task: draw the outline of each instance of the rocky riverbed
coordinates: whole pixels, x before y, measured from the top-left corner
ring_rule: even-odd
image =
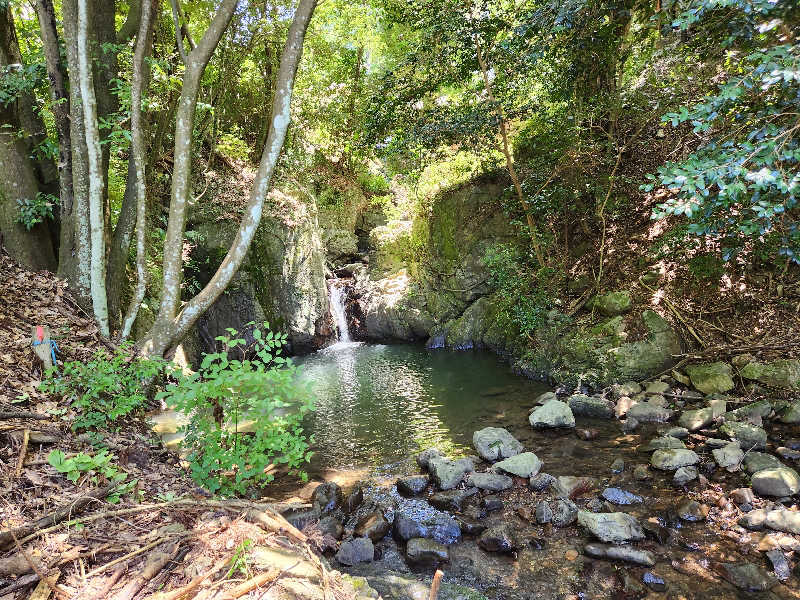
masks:
[[[313,490],[308,508],[291,510],[284,516],[298,528],[316,532],[334,567],[363,578],[385,599],[426,599],[429,582],[436,567],[446,572],[440,599],[613,598],[669,597],[673,598],[800,597],[795,555],[800,546],[800,512],[796,503],[800,480],[793,464],[800,459],[800,433],[797,428],[798,402],[764,397],[752,401],[699,391],[704,374],[692,374],[693,389],[669,377],[648,382],[619,384],[594,395],[547,392],[515,411],[507,411],[474,431],[472,452],[445,457],[436,447],[377,469],[359,483],[342,487],[330,480]]]

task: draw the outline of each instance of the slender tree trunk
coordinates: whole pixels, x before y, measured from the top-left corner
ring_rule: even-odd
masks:
[[[128,337],[146,292],[147,276],[145,264],[146,256],[146,208],[145,147],[142,131],[142,96],[147,78],[145,60],[148,54],[152,31],[152,13],[157,10],[158,0],[142,0],[140,26],[134,55],[131,97],[131,118],[132,152],[135,174],[137,203],[136,218],[136,243],[137,253],[136,258],[137,286],[124,320],[120,337],[123,341]]]
[[[80,90],[83,104],[83,112],[89,171],[89,191],[90,245],[91,258],[90,263],[90,288],[95,319],[102,335],[106,337],[110,336],[106,287],[106,273],[105,214],[103,198],[103,182],[102,155],[97,115],[97,106],[89,51],[88,0],[78,0],[78,21],[77,42]]]
[[[198,319],[224,291],[243,262],[254,236],[262,215],[264,200],[269,189],[271,178],[283,147],[290,119],[290,107],[295,75],[301,58],[305,33],[318,0],[300,0],[290,27],[277,78],[271,118],[272,123],[247,206],[238,232],[229,250],[215,274],[201,292],[187,303],[179,314],[167,321],[161,313],[144,347],[145,352],[151,355],[162,355],[169,352],[188,332]],[[175,282],[167,279],[165,247],[165,270],[164,289]],[[182,239],[177,239],[179,251],[182,245]],[[176,140],[176,158],[178,148]]]

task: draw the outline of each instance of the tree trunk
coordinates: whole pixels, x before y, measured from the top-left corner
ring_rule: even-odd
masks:
[[[261,218],[264,200],[268,192],[272,175],[282,150],[290,120],[290,107],[295,75],[301,58],[305,33],[318,0],[300,0],[290,27],[277,78],[271,118],[272,123],[247,206],[238,232],[229,250],[217,271],[201,292],[187,303],[178,315],[171,317],[160,313],[155,325],[144,346],[144,351],[150,355],[167,355],[187,333],[197,320],[224,291],[241,265],[249,248]],[[169,285],[175,285],[175,281],[167,278],[167,250],[165,244],[164,293]],[[182,245],[183,222],[180,225],[181,237],[175,241],[176,247],[170,249],[173,256],[176,250],[180,252]],[[179,147],[176,139],[176,166]],[[186,217],[181,213],[176,215],[183,221]],[[162,304],[162,310],[174,307]]]

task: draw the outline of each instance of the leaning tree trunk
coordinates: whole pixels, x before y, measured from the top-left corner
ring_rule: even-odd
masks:
[[[243,262],[260,221],[264,203],[270,184],[271,178],[282,150],[290,120],[290,108],[295,75],[301,58],[305,34],[318,0],[300,0],[288,33],[286,44],[281,58],[272,110],[270,129],[250,196],[239,230],[229,250],[215,274],[199,294],[190,300],[176,316],[174,311],[175,305],[163,304],[155,325],[144,345],[144,351],[151,356],[168,354],[185,336],[198,319],[216,300],[224,291]],[[180,230],[182,236],[175,240],[176,247],[171,248],[171,258],[174,278],[182,244],[183,225],[185,221],[185,203],[176,214],[182,223],[176,223],[175,231]],[[181,131],[176,127],[176,167],[177,171],[179,145],[178,136],[187,136],[180,143],[186,145],[184,161],[188,159],[188,143],[191,139],[191,126]],[[176,285],[175,279],[168,279],[167,270],[167,250],[165,244],[164,292],[166,296],[168,285]]]

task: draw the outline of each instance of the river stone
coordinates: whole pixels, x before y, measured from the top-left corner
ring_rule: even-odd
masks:
[[[468,472],[472,471],[474,467],[469,459],[463,459],[456,461],[444,458],[431,458],[428,462],[428,467],[433,483],[441,490],[449,490],[458,486]]]
[[[603,490],[602,494],[601,494],[604,499],[613,504],[622,505],[638,504],[644,502],[642,497],[625,490],[618,488],[611,487]]]
[[[478,539],[478,543],[481,548],[488,552],[510,552],[514,550],[518,547],[516,540],[507,525],[499,525],[501,526],[492,527],[484,531]]]
[[[800,512],[779,509],[767,512],[764,524],[771,529],[788,533],[800,534]]]
[[[334,482],[327,482],[321,484],[315,488],[311,498],[312,507],[316,508],[322,515],[329,513],[341,506],[343,502],[343,493],[339,485]]]
[[[676,470],[672,480],[675,486],[684,486],[698,477],[698,473],[696,468],[692,466],[688,466],[686,467],[682,467]]]
[[[340,521],[335,516],[326,516],[319,521],[317,528],[325,535],[327,535],[334,539],[338,539],[341,538],[344,530]]]
[[[737,522],[741,526],[754,531],[758,531],[764,528],[768,511],[761,509],[756,509],[742,516]]]
[[[668,436],[653,438],[648,443],[641,451],[648,452],[663,449],[682,449],[686,448],[685,444],[680,440],[674,437]]]
[[[556,478],[548,473],[541,473],[541,472],[530,479],[529,484],[530,489],[537,492],[541,492],[545,491],[556,484]]]
[[[730,439],[738,441],[743,449],[748,450],[754,449],[758,450],[766,448],[767,434],[763,428],[740,422],[731,421],[724,424],[720,427],[720,432],[728,436]]]
[[[585,491],[593,490],[597,485],[594,479],[587,477],[563,476],[559,476],[555,486],[555,490],[558,495],[565,498],[570,498],[574,496],[579,489]]]
[[[478,489],[472,487],[465,489],[454,489],[435,493],[428,498],[428,502],[433,506],[439,510],[455,512],[460,511],[463,503],[466,499],[478,493]]]
[[[428,470],[430,460],[436,458],[443,458],[443,456],[439,450],[435,448],[431,448],[425,450],[421,452],[416,455],[416,461],[420,468],[424,470]]]
[[[567,404],[556,399],[552,399],[534,410],[529,417],[529,421],[532,427],[537,428],[562,427],[575,427],[575,419],[571,410]]]
[[[740,370],[740,374],[743,378],[755,380],[767,385],[789,389],[800,390],[800,360],[794,359],[788,360],[779,360],[768,363],[751,362]]]
[[[468,478],[468,485],[481,489],[496,492],[508,489],[513,486],[513,480],[509,477],[504,475],[493,473],[482,473],[472,472]]]
[[[362,562],[371,562],[374,558],[374,546],[372,541],[368,538],[355,538],[349,541],[342,542],[339,550],[335,556],[338,562],[348,566],[352,566]]]
[[[766,418],[770,416],[773,410],[773,404],[767,400],[763,400],[744,405],[736,409],[723,413],[727,421],[736,420],[746,420],[750,418]]]
[[[769,454],[758,452],[748,452],[744,458],[744,464],[748,474],[752,475],[762,470],[780,468],[784,466],[777,458]]]
[[[751,486],[756,493],[763,496],[772,496],[781,497],[794,495],[800,491],[800,478],[795,470],[787,467],[782,467],[778,468],[760,470],[751,477]]]
[[[609,402],[600,398],[596,398],[581,394],[577,394],[569,397],[568,402],[569,407],[574,415],[584,417],[609,419],[614,416],[614,406]]]
[[[725,578],[734,585],[749,592],[759,592],[767,590],[774,586],[777,582],[775,578],[756,565],[748,562],[740,563],[725,563],[722,565]]]
[[[427,477],[419,475],[414,476],[409,476],[398,479],[396,484],[398,492],[406,496],[414,496],[423,492],[427,486],[428,482]]]
[[[478,520],[467,516],[459,515],[456,519],[460,527],[461,533],[465,535],[480,535],[488,526]]]
[[[611,473],[618,474],[623,472],[625,467],[625,462],[623,458],[619,457],[612,462],[610,467]]]
[[[620,315],[630,310],[632,305],[632,301],[629,291],[615,291],[596,296],[588,303],[588,307],[599,312],[603,315],[609,317]]]
[[[697,454],[691,450],[685,449],[672,449],[668,450],[656,450],[651,457],[651,465],[656,468],[662,470],[675,470],[681,467],[691,466],[697,464],[700,460]]]
[[[458,522],[452,517],[445,513],[438,513],[431,516],[426,514],[420,517],[412,512],[400,511],[395,514],[393,526],[393,534],[395,538],[404,542],[414,538],[431,538],[442,544],[449,545],[459,541],[462,530]]]
[[[409,561],[418,564],[434,564],[443,561],[447,561],[449,557],[448,547],[431,539],[421,538],[413,538],[408,541],[406,549],[406,555]]]
[[[617,418],[620,419],[625,416],[632,406],[638,402],[627,396],[623,396],[618,399],[615,405],[614,413]]]
[[[639,425],[639,421],[636,419],[631,417],[626,419],[622,424],[622,429],[624,433],[630,433],[636,430]]]
[[[642,390],[641,385],[634,381],[633,381],[622,384],[617,384],[612,387],[612,394],[617,399],[624,397],[631,397],[641,392]]]
[[[730,440],[715,438],[706,438],[704,444],[708,448],[713,450],[714,449],[722,448],[732,442]]]
[[[774,573],[778,580],[784,581],[790,577],[791,573],[791,569],[784,553],[779,549],[774,549],[766,552],[766,555],[772,564]]]
[[[550,392],[546,392],[538,396],[534,401],[534,406],[539,406],[544,404],[550,400],[557,399],[557,395],[551,391]]]
[[[652,381],[647,383],[646,382],[645,392],[649,394],[664,394],[670,391],[670,385],[663,381]]]
[[[780,457],[786,460],[796,461],[800,459],[800,451],[791,449],[786,447],[779,447],[774,450]]]
[[[677,427],[672,427],[665,431],[664,430],[663,436],[667,437],[671,437],[681,439],[687,438],[690,433],[688,429],[684,427],[679,426]]]
[[[614,513],[593,513],[579,510],[577,519],[579,524],[603,542],[614,543],[621,543],[644,539],[644,532],[637,519],[625,513],[618,512]]]
[[[687,500],[680,505],[677,510],[677,513],[680,519],[691,522],[703,521],[708,517],[709,507],[693,500]]]
[[[546,501],[540,501],[537,505],[535,511],[535,516],[537,523],[542,524],[548,523],[552,522],[553,518],[553,512],[549,505]]]
[[[686,368],[686,372],[695,388],[704,394],[724,393],[734,388],[735,386],[732,376],[732,368],[728,363],[721,362],[692,365]]]
[[[555,527],[566,527],[574,523],[577,518],[578,512],[577,506],[571,500],[562,498],[556,501],[555,508],[553,512],[552,522]]]
[[[359,520],[354,529],[353,535],[356,537],[366,537],[372,540],[373,542],[381,540],[391,530],[391,525],[380,511],[375,511],[366,515]]]
[[[359,487],[349,494],[344,503],[343,509],[346,514],[351,514],[362,504],[363,500],[363,490]]]
[[[541,469],[542,463],[538,457],[533,452],[524,452],[495,464],[494,468],[519,477],[529,478],[535,476]]]
[[[484,460],[493,461],[511,457],[517,455],[523,451],[523,445],[516,439],[515,439],[505,428],[487,427],[473,433],[473,445],[478,453]]]
[[[629,420],[634,419],[640,423],[656,423],[669,421],[673,415],[673,411],[655,403],[647,402],[641,402],[634,405],[627,411],[626,415]]]
[[[800,423],[800,401],[794,401],[782,412],[779,420],[785,424],[795,424]]]
[[[651,552],[639,550],[629,546],[620,546],[597,543],[590,543],[585,545],[584,552],[589,556],[596,558],[601,558],[624,561],[650,567],[655,565],[655,557]]]
[[[691,432],[694,432],[709,426],[713,421],[713,409],[710,407],[700,409],[683,411],[678,420],[678,425],[685,428]]]
[[[734,441],[726,445],[725,447],[713,450],[712,454],[719,467],[727,469],[730,473],[739,470],[739,466],[744,457],[744,453],[741,449],[739,443]]]
[[[487,512],[490,512],[503,509],[503,502],[501,498],[496,495],[487,495],[482,498],[480,504]]]

